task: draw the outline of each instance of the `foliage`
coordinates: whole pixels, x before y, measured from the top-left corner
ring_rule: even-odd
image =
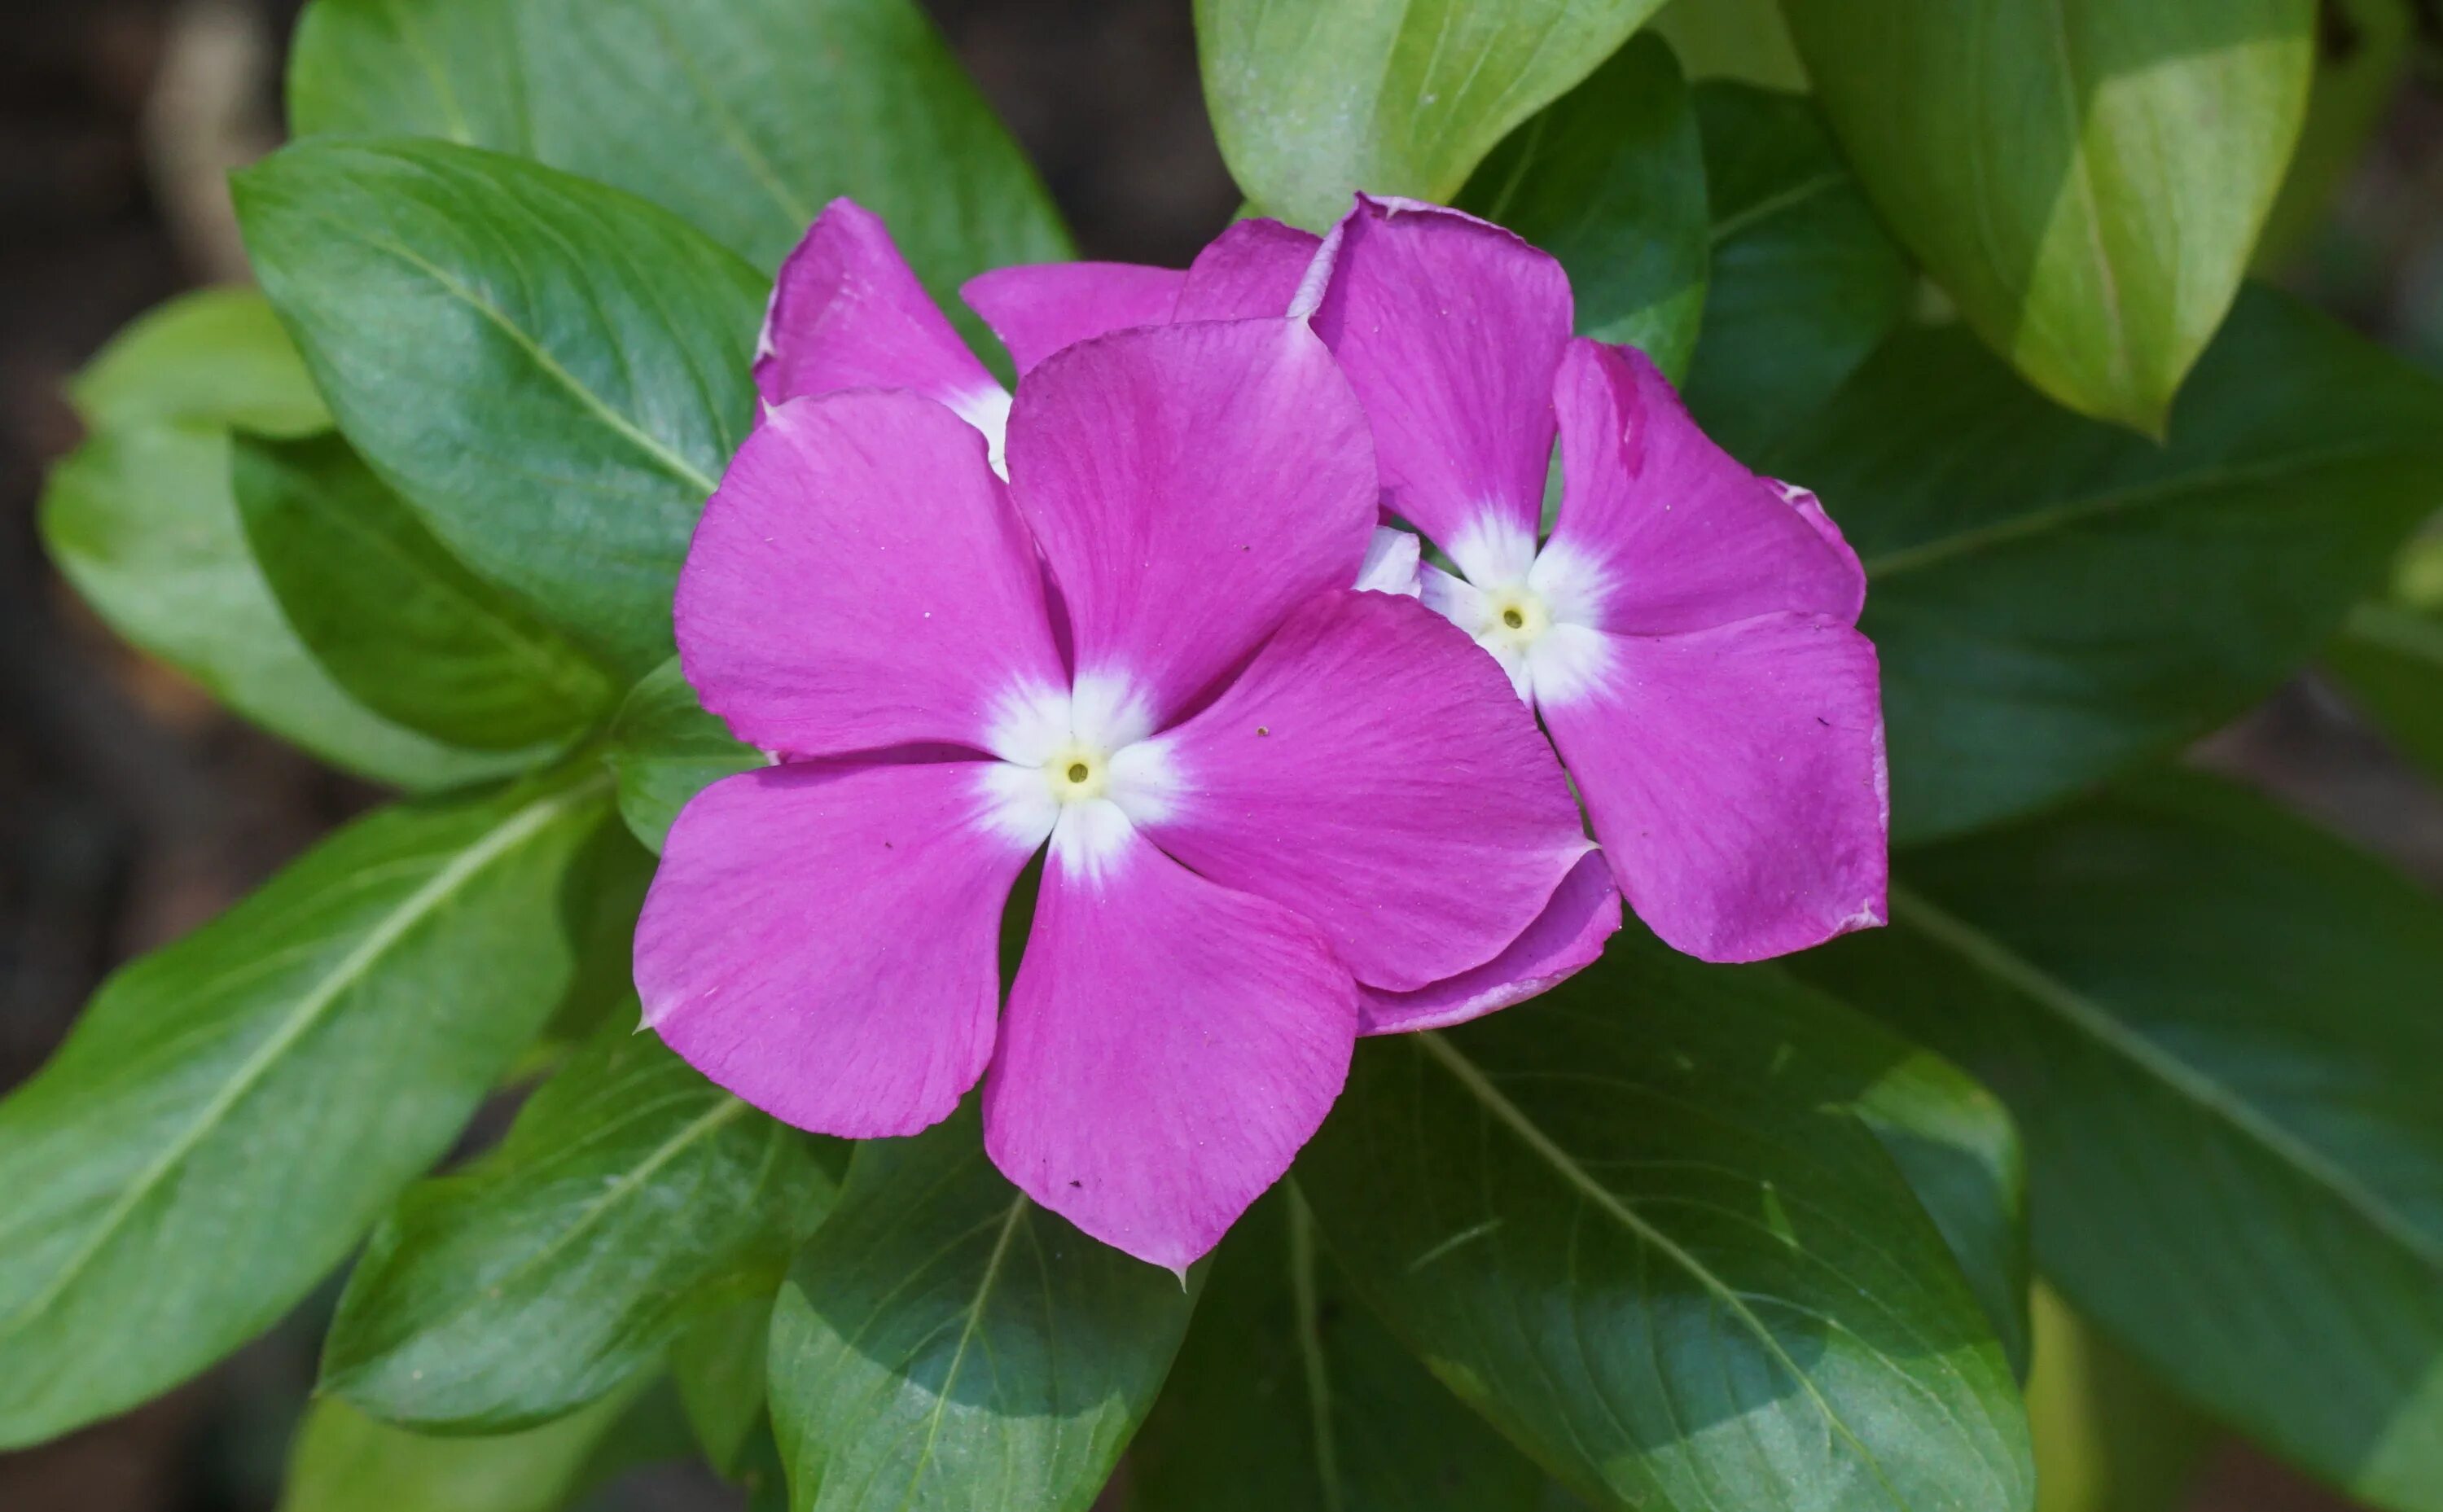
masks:
[[[404,796],[330,837],[223,918],[114,975],[54,1061],[0,1106],[0,1448],[43,1441],[165,1392],[245,1344],[350,1261],[287,1505],[549,1512],[677,1432],[769,1507],[1087,1508],[1114,1475],[1134,1512],[2032,1506],[2160,1506],[2177,1480],[2124,1428],[2204,1413],[2377,1507],[2443,1511],[2443,901],[2258,798],[2173,767],[2177,752],[2311,664],[2443,778],[2443,574],[2386,568],[2443,499],[2443,386],[2286,294],[2243,280],[2266,235],[2296,239],[2362,143],[2409,43],[2387,0],[2352,0],[2381,46],[2356,66],[2317,59],[2309,0],[1678,0],[1649,27],[1656,0],[1197,1],[1203,76],[1221,147],[1254,211],[1321,228],[1357,190],[1453,201],[1551,248],[1573,277],[1580,332],[1647,348],[1740,458],[1815,490],[1864,561],[1888,720],[1895,876],[1891,924],[1772,966],[1703,967],[1632,930],[1562,988],[1472,1026],[1363,1043],[1341,1103],[1295,1170],[1185,1282],[1103,1248],[1010,1188],[981,1153],[973,1107],[921,1137],[846,1147],[781,1126],[632,1030],[626,954],[651,856],[693,792],[765,759],[699,708],[672,652],[670,590],[700,506],[758,412],[750,367],[772,268],[832,196],[877,209],[937,297],[983,268],[1070,255],[1044,187],[910,0],[311,0],[287,81],[298,141],[239,175],[235,194],[262,290],[191,295],[137,323],[74,386],[89,438],[51,476],[41,524],[65,575],[110,625],[266,728]],[[484,1100],[543,1069],[498,1147],[437,1174]],[[2046,1303],[2030,1433],[2033,1271],[2099,1335]]]

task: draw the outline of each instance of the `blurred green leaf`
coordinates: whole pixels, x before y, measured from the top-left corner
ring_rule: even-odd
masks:
[[[217,920],[113,975],[52,1061],[0,1105],[0,1448],[30,1444],[123,1409],[178,1383],[270,1325],[349,1251],[402,1186],[437,1159],[576,978],[584,946],[562,919],[591,841],[610,830],[608,782],[597,774],[473,798],[396,805],[342,829]]]
[[[1775,0],[1671,0],[1654,17],[1649,27],[1670,44],[1691,80],[1727,80],[1779,90],[1805,91],[1808,86],[1806,73]]]
[[[1932,839],[2029,811],[2202,735],[2250,706],[2314,653],[2418,522],[2443,500],[2443,384],[2284,296],[2251,288],[2187,388],[2164,446],[2070,414],[2042,400],[1956,329],[1904,331],[1798,433],[1756,460],[1764,471],[1814,487],[1863,558],[1871,583],[1863,626],[1881,651],[1896,842]]]
[[[1334,1255],[1390,1325],[1442,1377],[1570,1487],[1611,1507],[1776,1506],[1801,1486],[1818,1507],[2026,1509],[2033,1496],[2027,1429],[2007,1361],[1943,1240],[1856,1108],[1915,1054],[1835,1004],[1771,972],[1701,967],[1646,939],[1620,937],[1600,963],[1538,1001],[1456,1029],[1364,1043],[1339,1105],[1299,1162],[1296,1178]]]
[[[1685,371],[1706,301],[1707,209],[1704,163],[1687,87],[1667,46],[1651,38],[1633,39],[1579,85],[1513,131],[1472,175],[1456,202],[1460,208],[1503,225],[1559,259],[1571,279],[1578,334],[1643,349],[1676,380]]]
[[[413,729],[473,750],[563,745],[599,722],[615,698],[607,675],[507,594],[472,575],[334,433],[285,441],[238,436],[231,465],[232,485],[252,551],[289,624],[327,670],[365,705]]]
[[[1907,316],[1918,282],[1913,266],[1872,210],[1809,100],[1741,84],[1711,82],[1694,90],[1710,204],[1711,271],[1702,329],[1685,388],[1690,409],[1718,443],[1745,459],[1761,454],[1823,405]]]
[[[657,854],[677,813],[700,790],[722,777],[766,764],[762,754],[732,738],[723,720],[702,709],[674,655],[638,683],[622,704],[613,724],[606,758],[617,779],[619,810],[634,834]]]
[[[749,1449],[759,1433],[769,1439],[767,1412],[768,1339],[778,1278],[774,1286],[723,1305],[692,1323],[671,1347],[671,1372],[690,1427],[707,1461],[718,1473],[733,1479],[745,1469]]]
[[[537,1429],[506,1435],[445,1437],[424,1436],[377,1421],[335,1397],[319,1397],[310,1404],[294,1447],[280,1512],[554,1512],[571,1503],[592,1483],[596,1460],[615,1434],[635,1392],[631,1389]]]
[[[2036,1448],[2039,1495],[2037,1512],[2174,1512],[2183,1504],[2215,1436],[2210,1424],[2140,1366],[2083,1323],[2049,1288],[2038,1287],[2033,1298],[2037,1366],[2027,1391]]]
[[[1203,86],[1221,149],[1239,186],[1260,211],[1317,230],[1340,217],[1357,190],[1448,203],[1502,137],[1584,79],[1660,5],[1662,0],[1355,0],[1321,7],[1305,0],[1196,0],[1195,12]]]
[[[2324,648],[2322,663],[2342,685],[2350,701],[2397,744],[2402,753],[2443,780],[2443,620],[2389,603],[2370,602],[2352,610],[2339,634]]]
[[[2070,408],[2154,434],[2162,430],[2175,392],[2228,312],[2288,163],[2305,112],[2313,55],[2314,0],[1784,0],[1783,9],[1822,103],[1864,185],[1903,242],[1955,300],[1968,323],[2041,390]]]
[[[2161,773],[2046,819],[1905,854],[1893,891],[1893,926],[1792,958],[1798,971],[1956,1058],[2008,1101],[2028,1142],[2037,1265],[2071,1302],[2172,1383],[2275,1450],[2380,1505],[2423,1512],[2443,1502],[2443,904],[2377,864],[2252,797],[2198,775]]]
[[[737,1301],[768,1296],[797,1245],[830,1208],[836,1186],[804,1136],[729,1096],[631,1023],[610,1023],[533,1096],[499,1147],[462,1172],[409,1188],[352,1274],[324,1350],[321,1387],[392,1423],[431,1430],[501,1431],[545,1421],[597,1398],[658,1361],[689,1322]]]
[[[180,298],[138,320],[111,343],[71,385],[71,397],[93,435],[55,467],[42,499],[41,527],[48,553],[81,595],[120,634],[199,682],[238,714],[339,767],[384,783],[414,789],[451,787],[526,765],[541,753],[496,754],[458,750],[384,719],[353,698],[313,659],[287,622],[248,549],[230,485],[230,426],[296,437],[329,428],[330,421],[298,355],[259,294],[223,289]]]
[[[437,142],[315,139],[291,145],[232,180],[249,251],[266,286],[356,450],[469,568],[519,594],[624,676],[640,677],[670,655],[671,589],[697,514],[755,415],[749,367],[764,288],[753,270],[672,216],[631,196],[517,158]]]
[[[514,153],[630,191],[675,211],[766,272],[776,266],[829,199],[848,194],[883,217],[919,275],[939,299],[985,267],[1068,257],[1068,239],[1038,178],[917,6],[907,0],[317,0],[304,12],[290,66],[288,102],[297,134],[425,135]]]
[[[918,1137],[860,1142],[838,1207],[801,1251],[781,1294],[771,1335],[771,1411],[797,1512],[922,1508],[928,1512],[1081,1512],[1093,1502],[1161,1384],[1188,1323],[1194,1294],[1179,1278],[1096,1242],[1022,1196],[983,1153],[973,1098],[957,1116]]]
[[[2304,129],[2257,248],[2254,265],[2265,272],[2278,271],[2308,245],[2337,192],[2362,157],[2405,77],[2413,51],[2416,20],[2413,0],[2320,0],[2317,60]]]
[[[1287,1183],[1240,1218],[1222,1246],[1179,1357],[1130,1455],[1130,1509],[1142,1512],[1536,1512],[1545,1477],[1441,1385],[1354,1299],[1336,1267],[1317,1250],[1311,1215]]]

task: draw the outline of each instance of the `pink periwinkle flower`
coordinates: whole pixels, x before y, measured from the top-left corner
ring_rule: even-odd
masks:
[[[836,206],[782,276],[758,371],[767,408],[704,512],[675,595],[682,665],[706,706],[778,763],[709,786],[676,819],[636,933],[635,975],[649,1026],[714,1081],[794,1125],[854,1138],[909,1134],[945,1118],[981,1077],[986,1150],[1019,1189],[1093,1235],[1154,1264],[1184,1268],[1284,1171],[1335,1098],[1371,1002],[1534,977],[1537,957],[1600,924],[1602,886],[1568,917],[1592,854],[1566,782],[1528,712],[1468,636],[1409,596],[1353,589],[1378,524],[1379,483],[1366,414],[1324,345],[1303,321],[1274,316],[1148,324],[1150,299],[1048,355],[1027,350],[1015,400],[1000,395],[863,214]],[[1006,896],[1036,852],[1045,856],[1032,932],[1002,1010],[996,946]]]
[[[1425,568],[1423,597],[1489,650],[1539,715],[1573,779],[1613,876],[1639,916],[1669,945],[1710,961],[1750,961],[1791,952],[1885,920],[1888,800],[1876,652],[1856,626],[1866,584],[1858,560],[1812,494],[1753,474],[1702,434],[1654,364],[1637,350],[1573,337],[1570,286],[1558,262],[1501,228],[1442,207],[1363,196],[1328,239],[1259,220],[1240,223],[1206,253],[1226,259],[1249,305],[1307,316],[1359,393],[1377,443],[1385,509],[1437,542],[1458,574]],[[1061,295],[1084,306],[1093,264],[1004,269],[970,284],[970,299],[994,323]],[[1495,1008],[1550,981],[1500,984],[1436,1022]],[[1548,537],[1539,527],[1555,435],[1564,481],[1559,513]],[[1562,975],[1600,950],[1599,937],[1550,955]],[[1160,271],[1121,267],[1107,278],[1150,280]]]

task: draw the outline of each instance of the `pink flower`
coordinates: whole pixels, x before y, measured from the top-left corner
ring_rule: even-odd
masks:
[[[1361,196],[1318,264],[1330,265],[1312,319],[1361,397],[1377,441],[1386,506],[1442,546],[1460,574],[1428,569],[1424,598],[1489,650],[1539,714],[1574,781],[1616,879],[1637,914],[1674,948],[1712,961],[1748,961],[1798,950],[1885,919],[1888,803],[1876,653],[1855,627],[1866,586],[1860,564],[1811,494],[1753,475],[1702,434],[1655,366],[1637,350],[1571,337],[1571,292],[1557,262],[1500,228],[1442,207]],[[1549,539],[1538,529],[1555,430],[1564,488]]]
[[[676,592],[684,669],[707,708],[780,763],[707,788],[674,824],[636,934],[635,975],[650,1027],[714,1081],[794,1125],[856,1138],[909,1134],[943,1119],[982,1077],[986,1149],[1021,1190],[1095,1236],[1157,1265],[1184,1268],[1284,1171],[1340,1089],[1367,993],[1431,991],[1516,952],[1591,851],[1565,781],[1526,712],[1465,635],[1409,597],[1350,590],[1377,522],[1378,482],[1365,416],[1327,351],[1303,322],[1275,318],[1157,325],[1085,340],[1034,363],[1006,410],[1006,485],[985,438],[1005,416],[896,259],[836,262],[823,298],[805,307],[806,252],[784,273],[760,370],[768,410],[706,509]],[[1004,901],[1023,866],[1048,844],[1034,929],[1001,1012],[996,947]]]
[[[1812,495],[1754,475],[1707,439],[1643,353],[1570,337],[1572,297],[1557,262],[1500,228],[1440,206],[1362,197],[1329,240],[1263,220],[1239,222],[1200,257],[1179,298],[1203,284],[1247,315],[1290,311],[1309,319],[1359,392],[1378,445],[1386,508],[1439,543],[1460,574],[1426,569],[1424,597],[1492,653],[1541,717],[1575,781],[1612,874],[1643,920],[1675,948],[1712,961],[1751,961],[1884,922],[1888,808],[1876,653],[1855,628],[1865,587],[1860,565]],[[1497,972],[1369,1004],[1371,1030],[1452,1023],[1534,993],[1592,959],[1607,932],[1595,910],[1618,905],[1589,869]],[[1182,276],[1110,264],[1003,269],[969,284],[968,299],[1001,330],[1053,307],[1116,313],[1129,301],[1092,294]],[[1540,535],[1541,504],[1556,431],[1563,464],[1563,505],[1548,539]],[[1043,348],[1055,322],[1032,324]]]

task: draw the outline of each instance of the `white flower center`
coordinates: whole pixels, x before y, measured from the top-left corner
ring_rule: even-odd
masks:
[[[1049,837],[1064,863],[1096,873],[1136,825],[1155,822],[1170,813],[1181,788],[1166,741],[1151,737],[1148,705],[1122,676],[1086,674],[1069,690],[1041,687],[1014,689],[1004,697],[984,743],[1000,760],[983,767],[984,822],[1013,839],[1032,847]]]
[[[1465,630],[1501,663],[1523,699],[1541,705],[1569,701],[1601,685],[1609,671],[1613,654],[1600,623],[1610,577],[1603,566],[1560,543],[1545,543],[1540,550],[1532,534],[1489,513],[1453,539],[1449,555],[1464,575],[1430,574],[1424,601]]]

